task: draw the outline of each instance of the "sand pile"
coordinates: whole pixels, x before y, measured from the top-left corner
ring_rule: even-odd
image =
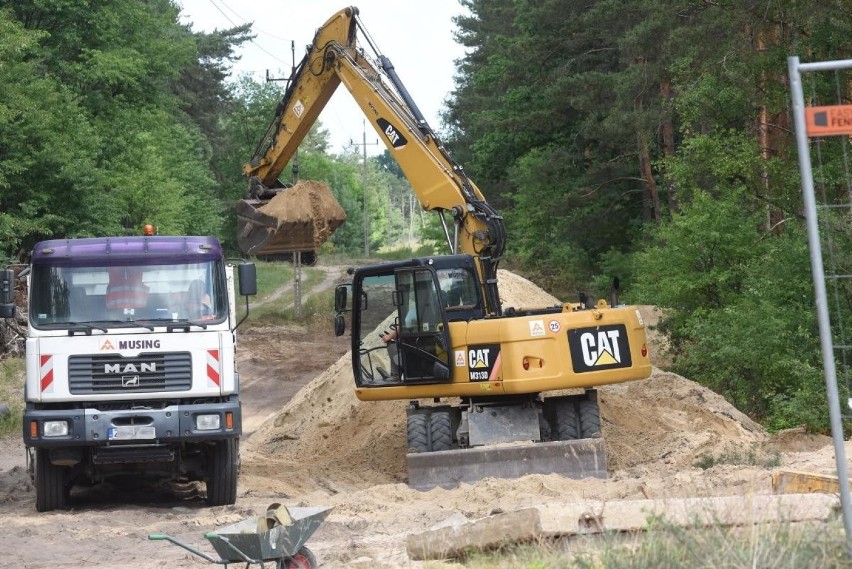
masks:
[[[267,457],[267,461],[246,474],[270,479],[269,487],[293,495],[302,495],[315,491],[336,493],[359,491],[381,485],[404,483],[406,439],[405,402],[359,402],[354,395],[351,368],[351,354],[347,354],[298,393],[281,411],[261,425],[243,446],[254,458]],[[646,380],[608,386],[600,389],[601,413],[610,471],[615,479],[693,468],[695,461],[702,455],[717,455],[731,448],[745,449],[766,441],[765,431],[713,392],[680,376],[655,369],[652,377]],[[503,306],[528,307],[559,305],[557,300],[527,280],[506,271],[498,273]],[[555,476],[534,476],[523,479],[539,491],[561,495],[573,488],[583,488],[578,492],[607,495],[612,492],[607,482],[595,482],[592,487]],[[518,488],[519,482],[490,480],[475,485],[497,485],[507,492]],[[640,494],[640,490],[621,488],[617,492]],[[400,487],[393,491],[409,496],[408,488]],[[280,462],[288,463],[285,475],[281,473]],[[660,490],[672,485],[669,480]],[[458,489],[463,494],[472,490]],[[254,481],[252,487],[263,486]]]

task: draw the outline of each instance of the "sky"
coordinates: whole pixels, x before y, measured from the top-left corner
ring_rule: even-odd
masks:
[[[464,11],[456,0],[358,0],[354,5],[358,7],[361,21],[380,52],[390,59],[407,90],[432,128],[440,133],[443,128],[439,118],[445,100],[454,87],[455,61],[464,56],[464,48],[453,39],[456,27],[451,19]],[[207,32],[252,22],[256,38],[251,42],[246,42],[237,54],[242,58],[232,66],[232,77],[249,75],[258,81],[266,81],[267,71],[273,78],[287,78],[293,64],[291,42],[295,41],[295,63],[301,60],[317,29],[336,13],[349,5],[341,1],[315,0],[175,0],[182,7],[181,22],[192,26],[193,30]],[[330,133],[330,152],[339,153],[352,141],[358,144],[358,152],[362,151],[363,135],[366,127],[367,155],[381,154],[385,148],[346,88],[341,84],[318,119]]]

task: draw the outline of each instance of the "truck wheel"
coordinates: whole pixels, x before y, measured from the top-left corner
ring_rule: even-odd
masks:
[[[579,438],[579,425],[577,409],[573,400],[569,399],[568,400],[558,401],[555,406],[554,412],[557,439],[562,441],[571,440],[575,440]]]
[[[422,413],[408,415],[407,422],[408,446],[408,452],[418,453],[425,452],[429,452],[430,448],[428,430],[429,424],[427,415]]]
[[[66,509],[69,491],[66,481],[66,468],[55,466],[50,462],[48,450],[39,448],[36,452],[36,470],[35,474],[36,496],[36,508],[39,513],[58,509]]]
[[[581,438],[601,438],[601,422],[598,402],[586,399],[581,401],[579,407],[579,412],[581,432]]]
[[[450,413],[446,411],[436,411],[431,414],[430,421],[431,450],[434,451],[452,450],[452,437]]]
[[[315,556],[311,550],[304,546],[298,550],[296,554],[291,557],[284,559],[282,566],[285,569],[314,569],[318,567],[317,561]]]
[[[227,439],[215,443],[211,449],[208,460],[207,487],[207,506],[231,505],[235,503],[236,499],[239,457],[239,439]]]

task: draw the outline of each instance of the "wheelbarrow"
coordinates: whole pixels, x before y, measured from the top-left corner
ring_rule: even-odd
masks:
[[[322,507],[293,507],[288,510],[292,521],[287,525],[276,525],[265,531],[257,531],[263,524],[264,519],[250,518],[205,534],[203,534],[221,558],[217,559],[193,547],[165,534],[149,534],[148,539],[167,541],[211,562],[227,566],[231,563],[245,563],[247,567],[253,564],[258,564],[264,569],[267,562],[277,569],[316,569],[318,565],[314,554],[304,544],[324,520],[332,508]]]

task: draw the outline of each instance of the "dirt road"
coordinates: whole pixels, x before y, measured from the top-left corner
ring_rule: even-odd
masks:
[[[210,564],[174,546],[145,539],[149,533],[168,533],[212,554],[203,533],[260,513],[273,501],[290,506],[332,506],[330,516],[308,543],[323,567],[423,567],[407,558],[405,536],[454,519],[477,519],[498,510],[506,511],[549,502],[599,498],[605,500],[769,493],[773,456],[786,468],[830,473],[834,467],[831,440],[794,431],[773,437],[713,393],[684,378],[658,370],[647,380],[602,388],[600,398],[610,475],[608,480],[570,480],[554,475],[535,475],[512,481],[489,479],[453,490],[412,491],[404,483],[405,421],[404,402],[360,403],[354,398],[347,355],[348,335],[336,339],[329,330],[310,330],[298,327],[250,326],[240,332],[238,361],[242,379],[246,435],[241,447],[242,463],[237,505],[207,509],[194,488],[171,489],[103,486],[75,493],[70,511],[39,514],[34,509],[34,492],[25,471],[23,450],[17,436],[0,442],[0,567],[96,567],[111,568],[200,567]],[[529,283],[505,273],[500,276],[505,303],[548,305],[548,296]],[[704,470],[696,466],[697,459],[747,451],[767,459],[766,466],[720,464]]]

